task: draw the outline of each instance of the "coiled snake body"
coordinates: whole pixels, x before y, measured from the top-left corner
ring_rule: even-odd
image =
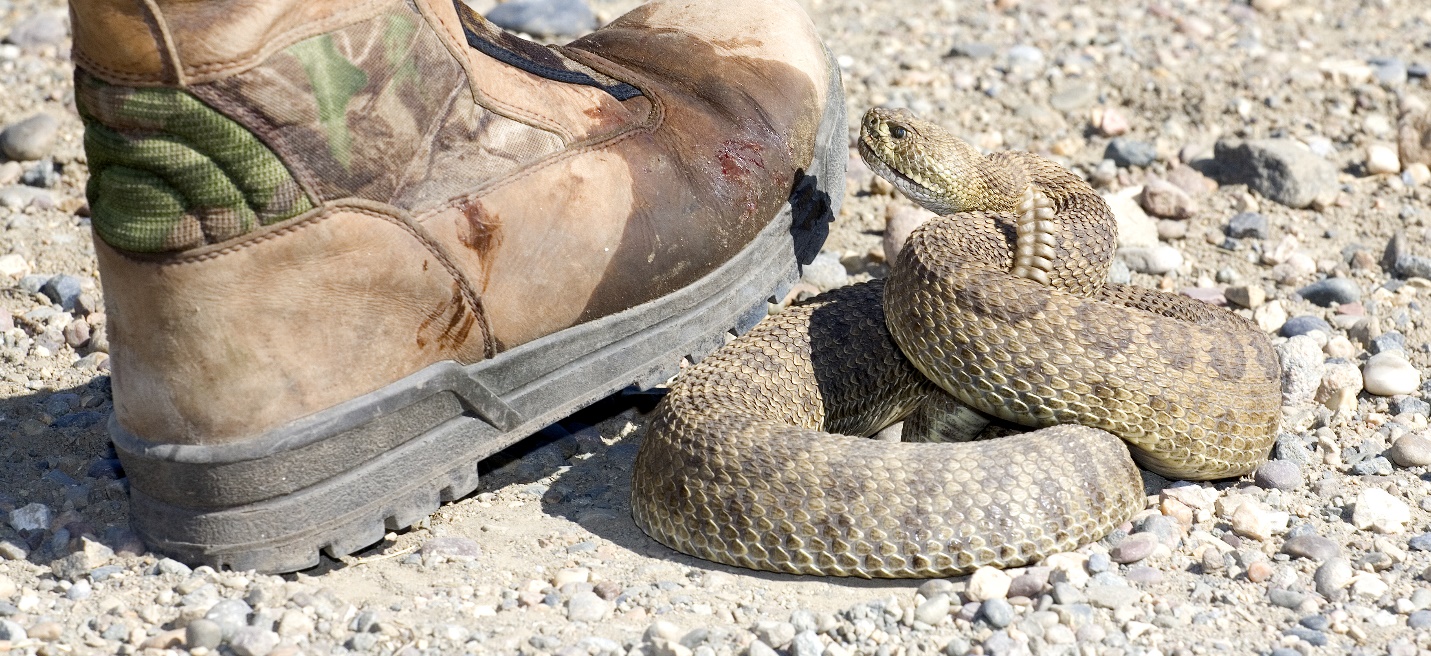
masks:
[[[1254,325],[1231,313],[1179,296],[1105,282],[1117,237],[1112,213],[1087,184],[1052,162],[1022,152],[983,156],[936,125],[901,112],[875,109],[863,121],[859,150],[870,166],[916,201],[941,215],[914,231],[887,279],[829,292],[765,321],[676,378],[653,418],[633,471],[632,513],[642,530],[673,549],[717,562],[780,572],[871,577],[935,577],[966,573],[982,565],[1018,566],[1099,538],[1143,507],[1145,495],[1133,460],[1171,479],[1209,479],[1246,474],[1265,458],[1277,429],[1280,398],[1278,362],[1266,337]],[[970,412],[964,406],[1039,430],[1010,437],[965,443]],[[903,418],[907,443],[893,444],[863,438]]]

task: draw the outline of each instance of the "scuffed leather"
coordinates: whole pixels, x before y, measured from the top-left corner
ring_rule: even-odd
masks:
[[[483,358],[483,329],[460,279],[454,277],[440,252],[435,252],[398,216],[367,206],[317,211],[238,243],[172,256],[141,259],[120,253],[95,239],[110,331],[115,411],[124,429],[152,441],[186,444],[216,444],[243,438],[374,390],[442,359],[473,361]]]

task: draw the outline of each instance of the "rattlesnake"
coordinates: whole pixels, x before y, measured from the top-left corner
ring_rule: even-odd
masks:
[[[966,573],[980,566],[1015,567],[1099,538],[1143,508],[1145,496],[1134,461],[1170,478],[1209,479],[1246,474],[1267,455],[1279,418],[1279,367],[1268,339],[1248,320],[1191,299],[1105,281],[1116,241],[1112,213],[1086,183],[1054,163],[1024,152],[982,155],[938,126],[903,112],[874,109],[863,120],[859,150],[870,166],[917,202],[942,215],[913,232],[888,278],[832,291],[770,318],[678,377],[654,415],[634,466],[632,499],[634,519],[646,533],[674,549],[714,561],[758,569],[796,573],[872,577],[934,577]],[[962,405],[1040,430],[990,441],[891,444],[863,438],[906,416],[906,432],[924,440],[958,414]]]

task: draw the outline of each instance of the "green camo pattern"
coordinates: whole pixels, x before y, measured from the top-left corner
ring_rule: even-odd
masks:
[[[76,74],[76,101],[86,126],[84,143],[91,174],[87,189],[94,229],[105,242],[118,249],[139,252],[160,252],[182,250],[233,238],[258,228],[290,218],[314,207],[282,161],[251,132],[181,89],[133,88],[110,85],[87,75]]]

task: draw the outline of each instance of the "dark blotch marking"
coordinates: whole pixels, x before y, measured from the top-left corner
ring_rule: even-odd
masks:
[[[429,344],[434,343],[446,348],[455,348],[466,341],[476,320],[475,313],[468,310],[464,301],[460,282],[452,282],[452,295],[449,300],[444,302],[432,310],[418,327],[416,342],[419,348],[426,348]],[[437,335],[429,336],[441,318],[450,314]]]

